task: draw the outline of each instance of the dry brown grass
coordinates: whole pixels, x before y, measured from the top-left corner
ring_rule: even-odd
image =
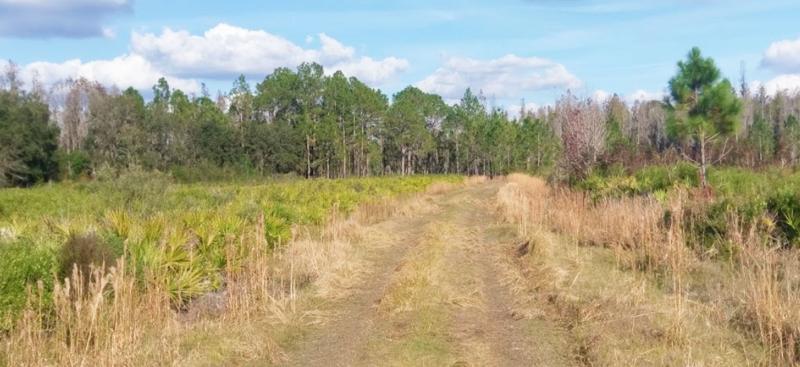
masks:
[[[586,347],[584,364],[650,364],[757,365],[792,366],[799,362],[800,348],[800,257],[797,250],[779,249],[759,227],[744,227],[737,218],[730,218],[727,240],[734,250],[734,257],[727,263],[710,259],[690,249],[684,223],[690,218],[686,192],[675,192],[665,204],[646,197],[601,200],[595,203],[581,193],[564,188],[552,188],[539,179],[513,174],[497,196],[500,213],[534,243],[536,251],[527,265],[531,280],[575,327],[576,336]],[[603,262],[606,253],[613,261]],[[645,334],[636,337],[635,330]],[[661,363],[653,362],[660,355]],[[575,245],[563,245],[573,240]]]
[[[108,270],[96,268],[89,274],[81,274],[76,266],[71,278],[57,284],[50,300],[43,298],[41,289],[32,291],[30,304],[16,327],[5,342],[4,347],[9,365],[29,366],[52,365],[75,366],[104,365],[134,365],[142,351],[137,347],[159,327],[169,327],[172,320],[169,300],[165,293],[149,288],[142,290],[136,285],[135,280],[122,261],[118,262]],[[175,348],[165,341],[159,351],[169,355]],[[53,307],[44,307],[49,302],[53,302]]]
[[[434,195],[442,194],[450,191],[459,185],[458,184],[446,182],[436,182],[430,185],[426,188],[426,193]]]
[[[472,185],[479,184],[486,182],[489,178],[486,176],[481,175],[479,176],[467,176],[464,180],[464,184],[468,185]]]
[[[520,223],[523,234],[528,232],[525,226],[545,227],[556,232],[569,235],[583,245],[593,245],[611,248],[624,266],[635,269],[683,272],[689,258],[687,248],[682,245],[685,236],[681,222],[684,211],[684,196],[677,196],[669,205],[674,219],[668,224],[664,225],[664,207],[654,199],[645,197],[614,199],[605,199],[595,203],[586,194],[564,188],[551,188],[541,179],[513,173],[507,180],[513,184],[500,190],[498,199],[508,210],[501,211],[511,223]]]
[[[781,248],[778,243],[760,233],[758,228],[741,226],[735,217],[729,220],[729,240],[738,251],[735,260],[735,271],[727,292],[719,296],[727,306],[735,311],[732,320],[758,337],[771,353],[772,358],[771,362],[775,365],[796,365],[800,363],[800,252]]]

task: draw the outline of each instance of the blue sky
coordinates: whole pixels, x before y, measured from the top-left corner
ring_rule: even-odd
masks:
[[[675,69],[675,63],[694,45],[716,59],[725,76],[738,82],[742,62],[749,82],[774,90],[800,86],[800,1],[744,1],[698,0],[627,1],[558,0],[442,1],[381,1],[351,0],[327,1],[237,1],[15,0],[0,0],[0,59],[12,59],[30,79],[35,73],[46,84],[65,77],[86,76],[108,84],[130,84],[144,90],[163,74],[177,87],[196,92],[203,81],[213,90],[228,90],[234,77],[242,72],[255,84],[276,66],[293,67],[303,60],[318,61],[330,69],[340,68],[391,94],[410,84],[441,94],[450,101],[458,97],[466,86],[483,91],[490,103],[512,109],[522,100],[539,105],[548,104],[568,88],[579,95],[599,96],[615,92],[629,99],[658,98]]]

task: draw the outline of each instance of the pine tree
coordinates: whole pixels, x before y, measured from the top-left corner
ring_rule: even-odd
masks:
[[[738,129],[741,105],[731,84],[727,79],[720,80],[720,72],[711,58],[704,58],[699,48],[695,47],[687,54],[687,60],[678,62],[678,72],[669,82],[670,97],[667,105],[669,114],[667,125],[668,133],[674,137],[691,139],[699,154],[698,158],[685,157],[697,164],[701,183],[705,188],[707,184],[707,167],[712,163],[708,158],[710,146],[731,135]]]

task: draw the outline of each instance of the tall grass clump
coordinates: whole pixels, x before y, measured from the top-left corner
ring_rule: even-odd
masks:
[[[580,245],[610,248],[622,269],[633,270],[653,280],[672,295],[675,335],[685,334],[684,324],[693,317],[690,312],[710,313],[713,319],[746,339],[760,343],[767,352],[756,364],[783,366],[793,366],[800,362],[800,271],[800,250],[794,247],[792,234],[796,200],[793,192],[777,190],[759,196],[765,210],[747,210],[741,207],[730,207],[729,200],[736,199],[725,192],[731,188],[719,189],[711,199],[705,193],[679,186],[673,187],[663,194],[595,196],[586,191],[547,185],[539,179],[516,175],[509,177],[510,184],[500,190],[498,200],[507,220],[524,227],[550,230],[573,239]],[[766,180],[744,178],[735,185],[747,193],[746,187],[767,187]],[[709,237],[713,238],[714,248],[703,244]],[[717,256],[720,249],[726,249],[725,256]]]
[[[148,333],[158,333],[169,326],[170,308],[162,293],[148,287],[144,289],[138,287],[123,261],[119,260],[107,268],[92,266],[88,273],[83,273],[77,265],[68,279],[62,282],[56,282],[52,292],[46,292],[41,283],[29,291],[28,305],[15,327],[4,340],[4,351],[10,365],[42,366],[47,365],[79,366],[90,365],[132,365],[147,351],[142,349],[144,339]],[[158,353],[168,353],[173,346],[159,345]]]

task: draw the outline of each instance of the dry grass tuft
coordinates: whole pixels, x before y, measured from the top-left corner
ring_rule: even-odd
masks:
[[[442,194],[451,191],[459,185],[453,183],[447,182],[436,182],[430,185],[429,185],[426,191],[427,194],[436,195]]]
[[[464,184],[467,185],[475,185],[485,183],[485,182],[490,179],[486,176],[481,175],[479,176],[467,176],[464,180]]]
[[[736,260],[734,276],[729,285],[731,293],[722,293],[723,303],[735,311],[732,320],[757,337],[769,349],[772,358],[771,363],[775,365],[793,365],[800,364],[800,301],[800,253],[796,250],[786,250],[769,238],[762,237],[755,228],[743,228],[735,218],[730,218],[730,240],[739,251]]]
[[[171,314],[168,296],[156,289],[139,290],[132,274],[127,270],[124,261],[120,260],[106,271],[103,267],[94,267],[89,274],[83,274],[76,265],[71,277],[62,282],[57,283],[51,299],[44,299],[42,288],[32,291],[30,304],[4,346],[9,365],[41,366],[52,365],[74,366],[95,365],[130,365],[139,360],[140,346],[144,339],[159,329],[171,324]],[[166,341],[162,341],[162,352],[168,354],[175,348]],[[46,311],[45,306],[49,302],[53,302],[52,313]]]
[[[541,180],[523,175],[509,175],[507,184],[497,194],[498,210],[505,220],[518,226],[519,232],[533,243],[536,253],[527,255],[522,263],[524,276],[514,281],[537,289],[559,312],[570,327],[578,345],[578,361],[591,364],[630,365],[654,364],[659,365],[763,365],[790,366],[798,364],[800,329],[800,258],[798,250],[779,249],[758,227],[743,227],[737,218],[729,218],[728,240],[735,254],[729,264],[710,259],[691,249],[685,223],[690,217],[688,193],[675,191],[664,203],[645,197],[591,200],[583,194],[565,188],[551,187]]]

